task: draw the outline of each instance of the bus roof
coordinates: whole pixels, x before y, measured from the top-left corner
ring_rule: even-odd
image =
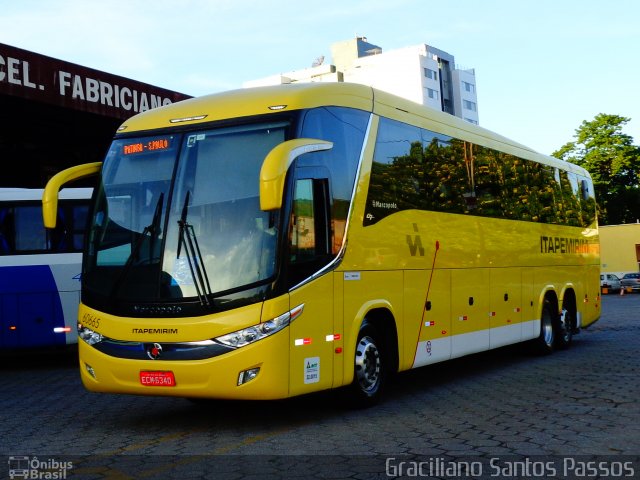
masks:
[[[355,108],[419,126],[437,132],[535,161],[584,175],[589,175],[583,168],[538,152],[526,146],[454,116],[365,85],[342,82],[300,83],[240,89],[227,91],[190,99],[147,111],[134,116],[124,122],[117,132],[123,134],[172,127],[194,125],[232,118],[237,118],[324,106],[338,106]]]
[[[132,117],[123,123],[119,131],[126,132],[189,125],[227,119],[275,113],[285,111],[331,105],[357,108],[367,111],[372,111],[373,94],[371,88],[363,85],[342,83],[304,84],[300,83],[233,90],[194,98],[150,110]]]

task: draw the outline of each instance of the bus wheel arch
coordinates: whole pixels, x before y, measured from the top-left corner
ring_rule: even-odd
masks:
[[[562,308],[557,316],[556,325],[555,324],[556,332],[555,338],[556,346],[560,349],[565,349],[569,347],[572,341],[572,337],[577,327],[577,304],[575,292],[572,288],[568,288],[564,293],[562,301]]]
[[[378,403],[384,391],[390,376],[398,370],[398,346],[396,324],[393,316],[390,311],[384,308],[379,308],[368,311],[360,325],[355,344],[352,366],[353,370],[353,379],[351,384],[348,388],[349,398],[354,407],[367,407]]]
[[[544,354],[548,354],[552,353],[556,345],[556,338],[558,330],[557,326],[558,320],[558,299],[554,290],[549,290],[543,296],[540,317],[540,330],[539,335],[534,341],[535,348],[538,353]]]
[[[399,356],[397,328],[395,319],[391,311],[385,308],[378,308],[367,312],[362,323],[361,328],[366,324],[371,324],[380,333],[383,348],[386,356],[385,360],[389,373],[397,373],[399,365]]]

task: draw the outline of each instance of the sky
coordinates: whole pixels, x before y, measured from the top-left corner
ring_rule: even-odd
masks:
[[[5,44],[190,95],[198,96],[242,87],[243,82],[308,67],[322,54],[330,62],[330,44],[362,36],[385,51],[424,43],[450,53],[462,68],[475,68],[480,125],[548,155],[573,139],[577,128],[601,112],[630,118],[623,131],[640,145],[640,3],[636,0],[455,0],[324,0],[317,2],[291,0],[0,0],[0,42]]]

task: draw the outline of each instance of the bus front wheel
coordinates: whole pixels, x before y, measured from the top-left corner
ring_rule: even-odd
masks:
[[[357,407],[366,407],[377,403],[380,399],[387,376],[386,368],[385,353],[382,347],[381,338],[378,331],[373,325],[366,323],[361,328],[359,333],[354,356],[354,379],[351,388],[351,398]]]

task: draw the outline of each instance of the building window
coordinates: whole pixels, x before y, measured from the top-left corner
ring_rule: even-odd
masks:
[[[462,80],[462,85],[464,90],[471,93],[475,93],[475,85],[471,83],[463,81]]]
[[[473,124],[478,125],[478,121],[470,118],[464,117],[464,120],[468,122]]]
[[[424,68],[424,76],[428,78],[437,81],[438,79],[438,75],[437,71],[428,68]]]
[[[476,112],[477,110],[477,108],[476,103],[468,100],[463,100],[463,108]]]
[[[438,91],[430,88],[427,88],[427,94],[429,98],[436,100],[438,100]]]

